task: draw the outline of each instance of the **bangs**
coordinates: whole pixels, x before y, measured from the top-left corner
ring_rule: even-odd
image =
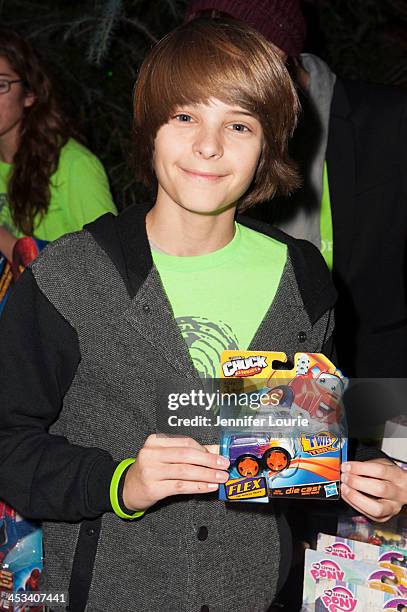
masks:
[[[137,90],[135,98],[135,122],[144,121],[145,113],[152,113],[151,121],[155,124],[156,130],[167,121],[176,106],[188,104],[207,103],[211,97],[226,103],[240,106],[260,117],[264,114],[264,109],[278,96],[281,86],[273,87],[286,78],[277,54],[266,41],[253,38],[246,28],[238,26],[234,23],[230,27],[224,23],[221,30],[213,20],[200,19],[193,22],[195,27],[182,26],[168,35],[154,48],[140,77],[137,88],[143,91],[143,100],[137,100]],[[263,43],[264,49],[259,50]]]
[[[156,82],[156,88],[155,95],[161,102],[163,113],[162,119],[166,122],[176,106],[188,104],[208,103],[211,98],[215,98],[227,104],[240,106],[251,112],[258,114],[260,109],[258,107],[259,100],[257,83],[253,69],[253,64],[248,63],[241,49],[233,45],[231,41],[226,41],[221,38],[199,36],[195,33],[187,32],[185,37],[173,52],[165,55],[159,69],[161,73]]]

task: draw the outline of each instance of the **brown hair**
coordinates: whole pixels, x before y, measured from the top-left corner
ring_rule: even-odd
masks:
[[[293,84],[283,63],[269,42],[252,28],[235,20],[211,20],[199,18],[181,26],[162,39],[152,50],[142,64],[134,92],[135,152],[136,172],[139,180],[151,188],[156,182],[152,162],[155,137],[159,128],[167,122],[175,107],[183,104],[206,103],[211,98],[216,98],[227,104],[236,104],[253,113],[261,123],[264,136],[263,149],[252,185],[239,201],[238,208],[244,210],[262,201],[270,199],[276,194],[287,195],[301,184],[295,165],[288,156],[288,141],[296,125],[299,109],[299,101]]]
[[[57,103],[51,82],[44,69],[37,54],[26,39],[13,30],[2,26],[0,30],[0,56],[5,57],[12,68],[22,80],[26,93],[31,93],[36,97],[33,105],[24,109],[24,114],[21,126],[19,148],[13,159],[12,173],[8,185],[8,197],[11,214],[15,226],[26,235],[31,235],[35,232],[34,221],[37,214],[44,215],[48,209],[50,197],[49,185],[52,174],[56,171],[61,147],[64,145],[73,132]]]

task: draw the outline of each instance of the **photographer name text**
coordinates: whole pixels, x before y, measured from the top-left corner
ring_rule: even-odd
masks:
[[[264,416],[245,415],[244,417],[233,417],[223,418],[218,414],[214,420],[211,416],[197,415],[190,417],[180,417],[176,415],[171,415],[168,419],[168,425],[172,427],[246,427],[250,428],[273,427],[308,427],[309,423],[308,419],[301,416],[291,417],[276,417],[272,415]]]

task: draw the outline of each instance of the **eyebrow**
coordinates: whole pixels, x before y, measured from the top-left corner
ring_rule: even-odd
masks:
[[[13,75],[9,73],[0,73],[0,77],[6,76],[10,77]]]
[[[254,113],[247,110],[232,109],[227,111],[226,110],[226,114],[241,115],[249,117],[255,120],[258,120],[257,116]],[[194,107],[199,106],[199,103],[186,103],[185,105],[181,104],[175,106],[178,108],[184,108],[182,107],[188,108],[189,106]]]
[[[256,118],[254,114],[249,111],[237,110],[238,109],[234,110],[235,109],[228,111],[225,113],[230,114],[238,114],[247,116],[251,117]]]

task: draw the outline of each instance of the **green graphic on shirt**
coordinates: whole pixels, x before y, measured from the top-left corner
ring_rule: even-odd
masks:
[[[202,317],[185,316],[176,318],[177,323],[188,348],[194,364],[201,378],[215,378],[219,376],[220,362],[220,357],[223,350],[239,350],[238,340],[231,327],[227,324],[220,321],[210,321],[209,319]]]

